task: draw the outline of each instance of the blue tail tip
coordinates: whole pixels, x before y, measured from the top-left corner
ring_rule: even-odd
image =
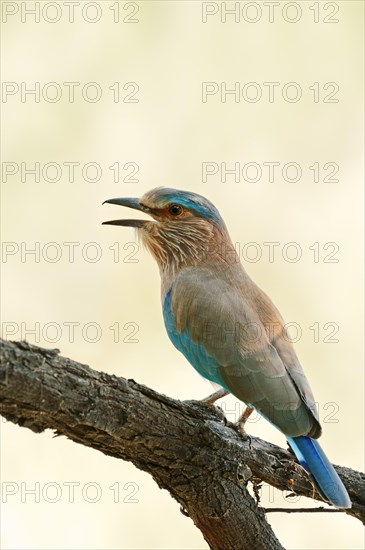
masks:
[[[326,499],[337,508],[342,509],[348,509],[352,507],[352,503],[348,494],[348,493],[339,477],[337,482],[332,482],[327,484],[320,487],[321,491]]]
[[[329,460],[322,449],[317,440],[312,439],[306,436],[299,436],[297,437],[288,437],[288,441],[299,461],[302,465],[313,477],[322,495],[331,504],[340,509],[348,509],[352,507],[351,501],[347,491],[343,483]]]

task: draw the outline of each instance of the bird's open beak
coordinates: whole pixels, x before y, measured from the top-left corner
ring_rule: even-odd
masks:
[[[140,204],[139,198],[115,198],[104,201],[104,203],[114,204],[131,208],[145,212],[149,214],[149,208]],[[119,220],[114,220],[103,222],[103,224],[112,225],[129,226],[139,228],[143,227],[148,222],[143,220],[129,219],[117,219]]]

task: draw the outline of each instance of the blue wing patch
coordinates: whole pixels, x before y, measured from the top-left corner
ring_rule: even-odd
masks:
[[[225,388],[225,386],[219,374],[219,364],[215,358],[207,354],[203,344],[195,343],[192,339],[187,329],[182,332],[178,332],[174,314],[172,310],[171,297],[171,288],[165,298],[163,306],[163,313],[166,330],[170,339],[173,344],[186,358],[201,376]]]

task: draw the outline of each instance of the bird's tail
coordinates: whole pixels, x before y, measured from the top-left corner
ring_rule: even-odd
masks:
[[[287,437],[289,443],[300,463],[314,478],[323,494],[332,504],[338,508],[351,508],[351,502],[347,491],[338,475],[319,444],[318,441],[305,436],[298,437]]]

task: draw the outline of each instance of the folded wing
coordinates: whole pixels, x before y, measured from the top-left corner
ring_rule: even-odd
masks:
[[[308,435],[315,438],[321,434],[313,396],[303,370],[291,345],[278,330],[271,334],[264,322],[270,317],[277,316],[279,325],[283,323],[275,307],[249,278],[236,280],[235,274],[226,273],[226,277],[219,276],[211,268],[188,268],[178,275],[164,301],[164,317],[167,330],[173,343],[203,376],[227,389],[240,400],[252,405],[270,421],[288,436]],[[263,315],[259,317],[257,300],[264,300]]]

